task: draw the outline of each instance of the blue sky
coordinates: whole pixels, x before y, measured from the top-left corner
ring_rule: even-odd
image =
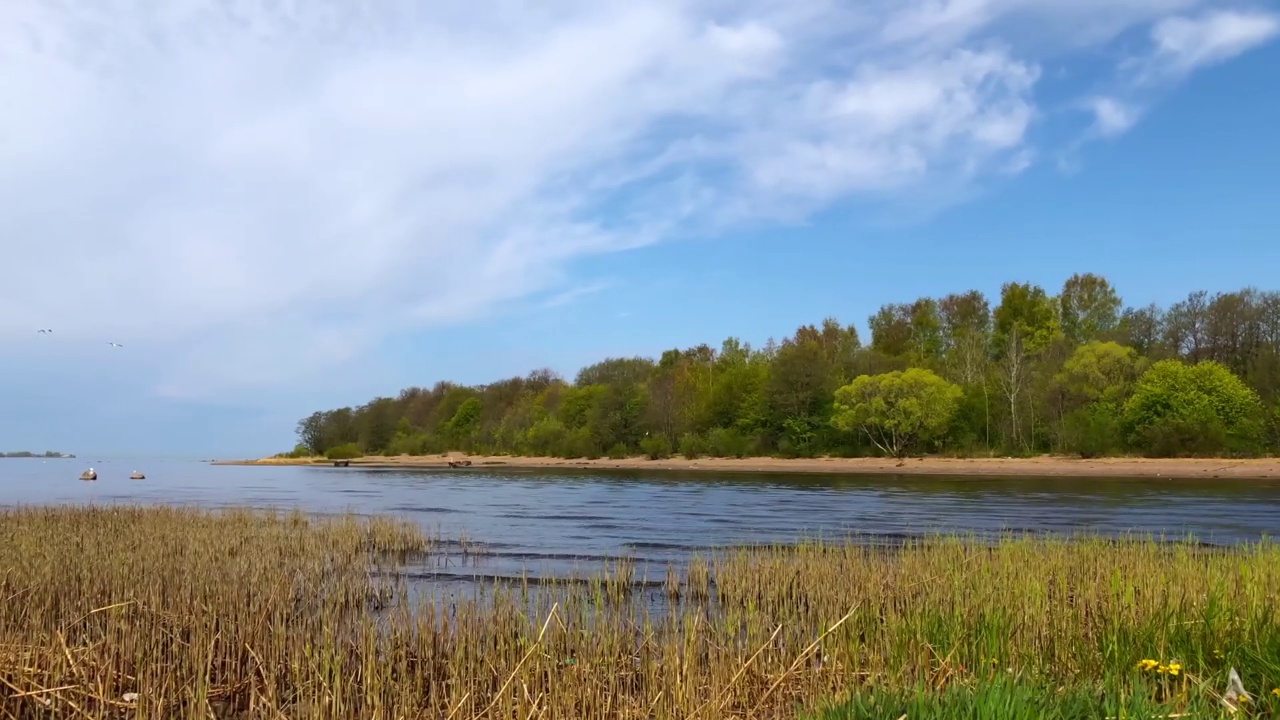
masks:
[[[330,2],[149,3],[121,0],[72,11],[35,0],[0,5],[0,273],[0,447],[100,454],[252,456],[288,448],[294,422],[306,413],[445,379],[477,383],[549,366],[567,375],[604,356],[649,354],[733,335],[758,343],[829,315],[860,325],[880,304],[976,288],[994,296],[1008,279],[1056,287],[1074,271],[1104,273],[1133,305],[1174,302],[1193,289],[1273,288],[1279,262],[1280,98],[1272,91],[1280,64],[1280,12],[1275,4],[1205,0],[875,0],[867,3],[565,0],[533,12],[498,3]]]

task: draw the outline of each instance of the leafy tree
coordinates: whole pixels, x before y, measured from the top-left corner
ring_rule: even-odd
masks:
[[[995,310],[980,291],[883,306],[869,321],[870,345],[862,347],[858,330],[829,317],[817,325],[803,325],[781,343],[770,340],[758,348],[735,338],[666,352],[656,361],[641,357],[611,358],[582,369],[571,384],[545,368],[473,388],[445,381],[409,388],[361,405],[311,413],[296,424],[300,453],[319,454],[352,443],[365,453],[422,454],[451,450],[572,456],[635,455],[646,437],[662,436],[672,448],[725,456],[859,454],[875,448],[858,434],[837,432],[830,421],[835,391],[859,378],[926,368],[961,386],[963,394],[948,430],[932,439],[956,450],[1022,452],[1069,451],[1091,456],[1135,448],[1152,455],[1280,450],[1280,293],[1249,288],[1213,294],[1197,290],[1166,309],[1153,305],[1119,311],[1119,294],[1100,276],[1084,274],[1068,278],[1056,298],[1031,283],[1007,283]],[[1251,422],[1237,422],[1205,402],[1183,412],[1146,413],[1156,419],[1143,423],[1131,418],[1132,396],[1145,367],[1165,360],[1218,362],[1261,401],[1262,410]]]
[[[869,318],[868,322],[871,332],[871,347],[879,353],[889,356],[905,356],[910,352],[912,335],[911,306],[904,304],[883,305],[877,313]]]
[[[1143,308],[1127,308],[1122,314],[1116,330],[1113,334],[1121,344],[1134,348],[1139,355],[1155,359],[1163,359],[1172,352],[1163,343],[1164,312],[1153,304]]]
[[[769,408],[771,424],[789,454],[809,454],[812,450],[814,441],[829,417],[831,393],[834,389],[832,366],[819,343],[809,341],[797,342],[787,341],[778,351],[772,363],[765,392]]]
[[[1134,350],[1114,342],[1093,341],[1077,348],[1053,379],[1062,418],[1060,434],[1063,447],[1087,457],[1095,457],[1113,452],[1121,446],[1123,441],[1120,419],[1123,406],[1132,392],[1142,367],[1142,362]]]
[[[645,382],[654,366],[653,360],[634,356],[633,358],[611,358],[584,368],[579,372],[574,384],[580,387],[594,385],[631,385]]]
[[[1009,417],[1008,447],[1022,450],[1035,435],[1034,414],[1029,434],[1024,432],[1021,411],[1024,406],[1035,406],[1025,400],[1026,389],[1033,383],[1037,370],[1036,361],[1038,356],[1052,345],[1060,333],[1057,307],[1042,288],[1030,284],[1008,283],[1002,287],[1001,303],[994,312],[994,348],[996,355],[1000,358],[998,380],[1006,401]]]
[[[325,436],[326,428],[327,412],[317,411],[297,423],[296,431],[300,445],[307,448],[311,454],[321,454],[327,449]]]
[[[991,328],[991,314],[989,302],[979,291],[974,290],[963,294],[951,294],[939,301],[938,308],[941,325],[942,349],[947,370],[952,379],[967,385],[977,384],[984,378],[987,362]]]
[[[941,436],[951,421],[963,393],[960,387],[948,382],[931,371],[919,368],[873,376],[861,376],[836,391],[832,424],[845,432],[863,432],[874,445],[887,454],[900,458],[904,458],[909,450],[928,440]]]
[[[1065,282],[1059,297],[1059,302],[1062,330],[1072,345],[1092,341],[1113,333],[1119,324],[1122,302],[1115,290],[1106,279],[1091,273],[1073,275]]]
[[[994,312],[994,339],[997,352],[1005,350],[1012,336],[1016,336],[1027,352],[1034,353],[1045,349],[1061,331],[1057,306],[1041,287],[1032,284],[1008,283],[1002,287],[1001,302]]]
[[[1066,396],[1069,410],[1097,402],[1106,402],[1120,407],[1127,399],[1140,373],[1141,365],[1138,355],[1133,349],[1114,342],[1100,342],[1094,341],[1078,347],[1054,378],[1055,384]]]
[[[460,405],[447,423],[445,428],[446,434],[456,442],[465,441],[476,429],[480,420],[483,407],[481,400],[476,397],[470,397]]]
[[[1154,455],[1197,454],[1225,450],[1249,452],[1256,450],[1261,438],[1263,410],[1257,394],[1220,363],[1209,361],[1191,365],[1178,360],[1166,360],[1154,364],[1139,380],[1132,396],[1124,406],[1124,422],[1135,445]]]

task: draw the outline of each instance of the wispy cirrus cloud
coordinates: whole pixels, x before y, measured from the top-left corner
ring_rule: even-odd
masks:
[[[1151,32],[1154,51],[1147,61],[1145,71],[1159,78],[1179,77],[1203,67],[1224,62],[1272,39],[1280,32],[1280,16],[1273,11],[1228,9],[1207,11],[1195,16],[1177,16],[1166,18],[1155,24]]]
[[[1147,43],[1143,51],[1120,62],[1115,77],[1110,79],[1108,93],[1085,99],[1082,104],[1094,115],[1094,122],[1089,131],[1093,137],[1113,138],[1123,134],[1137,124],[1145,108],[1155,103],[1177,83],[1196,70],[1227,61],[1274,39],[1280,32],[1280,15],[1267,10],[1208,7],[1189,14],[1174,14],[1154,22],[1147,31]]]
[[[117,339],[149,349],[142,369],[154,390],[170,396],[204,398],[302,383],[330,367],[359,358],[400,332],[471,319],[513,301],[549,293],[570,300],[593,280],[570,278],[572,261],[692,234],[799,217],[849,197],[902,199],[937,184],[965,186],[1017,173],[1037,155],[1028,133],[1041,113],[1041,64],[1096,50],[1129,29],[1148,32],[1152,49],[1142,72],[1171,80],[1254,47],[1275,35],[1274,16],[1202,0],[917,0],[873,3],[566,0],[534,8],[501,3],[317,0],[307,3],[124,0],[61,6],[39,0],[12,0],[0,6],[0,236],[9,269],[0,290],[0,332],[11,338],[51,325],[65,343]],[[1117,94],[1090,105],[1102,134],[1117,136],[1137,122],[1143,104]],[[22,354],[20,343],[6,343],[0,353]]]

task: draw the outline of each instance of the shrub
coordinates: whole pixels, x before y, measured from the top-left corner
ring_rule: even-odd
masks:
[[[279,459],[294,459],[307,458],[313,455],[311,449],[304,445],[298,443],[292,451],[279,453],[272,457]]]
[[[618,443],[608,450],[607,456],[611,459],[620,460],[628,458],[630,454],[629,450],[625,445]]]
[[[640,443],[641,451],[651,460],[668,459],[671,455],[671,443],[665,435],[658,434],[645,437]]]
[[[1210,361],[1189,366],[1176,359],[1157,362],[1140,378],[1132,396],[1125,404],[1123,418],[1132,443],[1149,455],[1170,456],[1221,452],[1256,453],[1262,441],[1262,406],[1256,393],[1222,364]]]
[[[681,455],[690,460],[698,458],[707,453],[707,444],[705,439],[699,434],[692,432],[687,432],[680,437],[679,450]]]
[[[735,429],[729,428],[717,428],[710,430],[707,436],[708,453],[718,457],[744,457],[749,453],[750,445],[749,439]]]
[[[600,457],[600,448],[598,443],[587,428],[583,427],[567,433],[559,453],[560,457],[568,459],[582,457],[594,459]]]
[[[1227,434],[1221,422],[1211,416],[1198,418],[1167,416],[1158,419],[1142,428],[1137,437],[1137,442],[1147,457],[1188,457],[1212,455],[1219,452],[1228,445]]]
[[[1064,438],[1065,447],[1068,451],[1077,453],[1083,458],[1093,458],[1113,454],[1122,444],[1122,432],[1117,409],[1109,403],[1096,403],[1071,412],[1065,419]]]
[[[325,457],[330,460],[342,460],[361,458],[364,454],[356,443],[347,443],[328,449],[325,453]]]
[[[389,455],[412,455],[417,456],[431,454],[445,450],[442,443],[425,433],[413,433],[404,435],[397,435],[388,447]]]
[[[560,454],[564,448],[567,431],[564,425],[560,421],[548,416],[534,424],[525,434],[525,445],[531,455],[540,456],[552,456]]]

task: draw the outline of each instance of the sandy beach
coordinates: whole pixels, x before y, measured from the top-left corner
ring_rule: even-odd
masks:
[[[505,456],[474,456],[455,453],[446,455],[383,457],[377,456],[350,460],[350,465],[374,468],[447,468],[450,461],[471,460],[471,471],[477,468],[566,469],[603,469],[730,472],[935,475],[977,476],[1207,478],[1280,479],[1280,458],[1242,459],[1171,459],[1115,458],[1085,459],[1057,456],[1044,456],[1029,458],[912,458],[902,462],[881,458],[824,458],[802,459],[754,458],[715,458],[652,460],[640,457],[621,460],[601,458],[595,460]],[[269,458],[253,460],[220,460],[213,463],[223,465],[332,465],[332,461],[321,459],[286,459]]]

